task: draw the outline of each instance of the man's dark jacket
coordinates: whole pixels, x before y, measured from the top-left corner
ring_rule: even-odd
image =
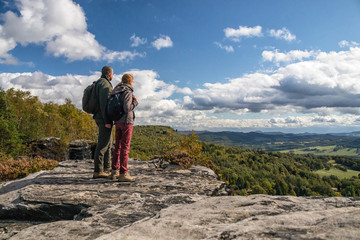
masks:
[[[107,116],[106,112],[107,104],[108,100],[113,89],[112,85],[108,77],[103,75],[102,75],[100,79],[98,81],[96,85],[99,101],[99,111],[94,114],[93,117],[96,120],[103,120],[105,124],[111,124],[112,122]]]

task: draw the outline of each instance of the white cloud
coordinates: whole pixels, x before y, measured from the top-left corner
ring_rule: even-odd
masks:
[[[173,45],[173,43],[170,37],[165,35],[162,35],[154,41],[152,42],[152,46],[156,48],[158,50],[162,49],[160,48],[165,48],[172,47]]]
[[[241,78],[232,79],[225,83],[208,83],[204,84],[205,89],[197,89],[192,92],[194,92],[193,103],[185,106],[190,109],[209,110],[216,108],[221,109],[226,109],[225,111],[232,109],[242,109],[247,108],[254,112],[259,112],[263,109],[267,109],[271,107],[268,102],[277,91],[273,88],[279,84],[277,80],[265,74],[257,73],[255,74],[251,74],[245,75]]]
[[[358,43],[354,41],[348,42],[350,41],[343,40],[339,42],[339,46],[343,48],[346,47],[355,47],[359,46],[359,43]]]
[[[329,79],[322,81],[317,79],[319,68],[312,73],[307,73],[308,68],[297,64],[292,64],[271,74],[258,73],[245,75],[241,78],[233,79],[226,83],[205,84],[206,88],[192,90],[188,88],[180,88],[159,79],[159,75],[151,70],[131,70],[127,72],[134,74],[134,93],[138,98],[140,103],[136,110],[136,125],[151,124],[166,125],[181,129],[211,130],[238,129],[291,128],[351,126],[360,127],[359,111],[350,112],[359,108],[360,103],[354,97],[360,95],[360,89],[356,79],[346,81],[342,87],[338,85],[345,80],[341,77],[337,80],[329,81]],[[4,89],[15,88],[29,91],[43,102],[51,101],[62,104],[65,98],[71,99],[73,103],[80,107],[83,90],[89,84],[99,78],[101,72],[95,72],[89,75],[71,75],[53,76],[38,72],[31,73],[0,73],[0,87]],[[238,119],[231,119],[221,116],[221,113],[243,114],[250,112],[264,112],[268,116],[275,113],[283,114],[295,113],[299,116],[248,118],[244,115]],[[337,56],[322,56],[319,61],[324,63],[334,59],[356,58],[358,53],[352,52],[344,52]],[[170,99],[176,93],[188,94],[181,100]],[[113,82],[114,86],[121,80],[121,73],[114,76]],[[303,75],[296,79],[292,77],[303,71]],[[313,100],[315,108],[306,108]],[[341,102],[339,98],[343,93],[345,102]],[[333,113],[340,110],[344,110],[341,115]],[[354,78],[358,73],[350,73]],[[325,104],[317,104],[316,99]],[[299,115],[302,111],[305,115]]]
[[[291,41],[296,40],[296,36],[291,33],[287,28],[283,28],[281,29],[276,30],[274,29],[270,29],[269,31],[269,35],[276,38],[281,39],[283,39],[290,42]]]
[[[39,72],[34,72],[32,73],[0,73],[0,87],[6,90],[10,88],[21,89],[19,90],[30,91],[32,95],[38,96],[41,101],[46,102],[50,101],[61,104],[65,102],[65,98],[70,98],[79,108],[81,105],[81,100],[84,88],[92,82],[98,79],[100,75],[99,71],[90,75],[75,75],[53,76]]]
[[[304,50],[306,51],[297,50],[293,50],[286,53],[282,53],[280,52],[276,49],[277,50],[269,51],[264,51],[262,52],[262,56],[264,61],[269,61],[277,63],[284,62],[284,63],[288,63],[296,61],[301,61],[304,59],[309,58],[315,56],[319,52]]]
[[[216,83],[206,83],[202,88],[194,89],[179,87],[161,80],[157,72],[150,70],[129,70],[135,76],[134,89],[140,103],[136,110],[136,124],[157,124],[168,125],[178,129],[215,130],[233,129],[294,128],[328,127],[329,129],[337,127],[360,127],[360,70],[360,48],[353,47],[346,51],[334,52],[318,52],[309,60],[288,64],[270,72],[258,72]],[[34,95],[39,96],[40,101],[51,101],[63,104],[66,97],[70,99],[80,108],[83,90],[89,84],[100,77],[100,72],[95,72],[88,75],[71,75],[53,76],[40,72],[31,73],[0,73],[0,87],[4,89],[15,88],[29,91]],[[114,75],[113,85],[115,86],[120,80],[122,74]],[[184,94],[183,99],[173,99],[179,94]]]
[[[103,59],[110,62],[119,61],[125,61],[132,60],[136,57],[145,57],[146,54],[145,53],[141,53],[126,51],[119,52],[113,51],[106,51],[108,52],[104,53]]]
[[[69,32],[65,35],[59,36],[53,40],[48,42],[46,48],[47,52],[52,53],[55,57],[64,56],[71,61],[77,60],[81,60],[87,58],[96,60],[100,60],[105,52],[105,48],[99,45],[99,43],[95,40],[95,36],[88,32],[78,36],[76,32]]]
[[[339,116],[337,115],[331,115],[321,121],[320,122],[318,117],[312,116],[286,117],[251,119],[231,119],[211,117],[207,116],[204,112],[198,112],[198,115],[191,117],[193,118],[176,119],[175,120],[162,123],[178,128],[188,130],[210,130],[214,131],[235,130],[251,130],[260,129],[264,130],[269,129],[277,129],[277,131],[292,129],[319,129],[324,130],[325,127],[330,133],[332,129],[337,129],[342,126],[357,128],[360,127],[358,116],[348,115]],[[149,124],[153,124],[150,119]],[[305,132],[303,130],[299,132]]]
[[[182,104],[177,101],[169,98],[175,93],[191,93],[190,88],[179,88],[174,85],[165,83],[164,81],[158,79],[159,77],[157,73],[151,70],[131,70],[126,72],[133,74],[134,78],[134,95],[136,95],[139,101],[139,105],[136,110],[137,124],[163,124],[172,125],[183,119],[192,118],[200,113],[191,114],[187,110],[182,110]],[[53,76],[39,72],[33,72],[31,73],[0,73],[0,87],[6,90],[11,88],[20,89],[26,91],[30,91],[33,95],[38,96],[41,101],[46,102],[50,101],[61,104],[65,103],[65,98],[69,98],[80,109],[83,89],[101,76],[101,72],[95,72],[90,75],[71,75]],[[115,75],[111,85],[116,86],[120,81],[122,74]]]
[[[80,5],[70,0],[15,0],[15,6],[17,11],[8,11],[0,16],[4,25],[0,25],[0,63],[14,63],[15,58],[8,53],[19,44],[26,46],[30,44],[44,44],[48,53],[57,57],[62,56],[66,57],[70,61],[87,59],[96,60],[108,60],[108,54],[113,52],[116,55],[123,55],[122,52],[115,52],[107,49],[96,41],[95,36],[87,30],[86,18],[83,10]],[[125,60],[120,57],[113,60]]]
[[[10,11],[3,14],[4,25],[3,25],[6,35],[13,37],[18,42],[22,44],[46,42],[52,38],[68,32],[68,31],[72,32],[85,33],[87,28],[84,12],[80,6],[70,0],[57,1],[53,0],[37,0],[33,1],[29,0],[15,0],[15,4],[20,14]]]
[[[239,41],[241,37],[258,37],[262,36],[262,27],[260,26],[251,27],[243,26],[239,26],[239,28],[238,29],[230,28],[229,27],[224,29],[225,35],[228,38],[232,40],[237,42]]]
[[[14,65],[18,64],[18,60],[16,58],[9,54],[5,53],[1,55],[0,56],[0,64],[3,64]]]
[[[134,76],[134,83],[135,93],[141,97],[139,98],[145,101],[152,100],[158,100],[170,97],[176,90],[176,85],[168,84],[163,81],[156,79],[159,77],[157,73],[151,70],[131,70],[127,71]]]
[[[139,105],[136,109],[136,124],[144,125],[145,124],[166,125],[175,127],[188,126],[195,126],[197,121],[207,120],[206,113],[200,111],[191,111],[184,109],[181,103],[177,100],[169,99],[175,92],[180,93],[191,93],[190,88],[179,88],[174,85],[165,83],[164,81],[158,79],[159,77],[157,73],[151,70],[131,70],[127,72],[134,75],[134,93],[139,100]],[[102,73],[96,71],[90,75],[73,75],[53,76],[45,74],[41,72],[34,72],[32,73],[0,73],[0,87],[6,90],[12,88],[30,91],[33,95],[38,96],[41,101],[46,102],[50,101],[61,104],[65,103],[65,98],[69,98],[77,107],[81,108],[81,100],[84,88],[92,82],[98,79]],[[121,74],[115,76],[112,83],[114,87],[121,80]]]
[[[360,77],[360,48],[352,48],[348,51],[338,52],[319,52],[315,55],[313,60],[291,63],[272,72],[248,74],[239,78],[231,79],[224,83],[211,83],[204,84],[204,88],[193,90],[193,98],[185,103],[185,107],[194,110],[205,110],[210,111],[219,109],[225,112],[242,110],[241,109],[256,113],[280,114],[285,112],[310,113],[317,114],[319,109],[323,108],[332,110],[332,112],[358,114],[357,110],[360,106],[360,83],[358,80]]]
[[[187,87],[183,88],[176,88],[176,92],[179,93],[186,95],[192,95],[193,93],[191,89]]]
[[[227,52],[234,52],[234,50],[232,46],[231,45],[227,46],[229,45],[222,45],[221,43],[215,42],[213,43],[219,47],[219,48],[223,49]]]
[[[131,43],[132,41],[131,47],[137,47],[139,46],[147,43],[147,39],[145,38],[141,38],[137,36],[134,34],[130,37]]]
[[[258,25],[258,26],[253,27],[241,26],[237,29],[232,28],[228,27],[224,29],[225,35],[225,37],[233,41],[238,42],[240,41],[241,37],[259,37],[263,36],[262,29],[262,27]],[[267,31],[270,37],[274,37],[279,39],[283,39],[290,42],[296,40],[296,36],[290,32],[287,28],[284,27],[284,28],[276,30],[275,29],[271,29]]]
[[[5,34],[2,26],[0,24],[0,64],[16,64],[18,60],[11,55],[7,53],[12,50],[16,47],[16,43],[12,38],[6,39],[5,39],[1,37]]]
[[[34,72],[32,73],[0,73],[0,87],[6,90],[10,88],[14,88],[29,91],[33,94],[39,97],[41,101],[52,101],[58,103],[63,103],[65,98],[69,98],[80,108],[83,91],[86,86],[90,84],[101,76],[101,72],[95,72],[90,75],[75,75],[53,76],[39,72]],[[177,90],[176,86],[169,84],[157,79],[157,73],[151,70],[130,70],[129,73],[133,74],[134,78],[135,93],[141,101],[147,102],[158,101],[169,97]],[[120,81],[122,74],[114,75],[114,78],[111,85],[115,86]]]

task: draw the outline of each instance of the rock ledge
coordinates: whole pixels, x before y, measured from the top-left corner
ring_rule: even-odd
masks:
[[[92,160],[77,160],[61,162],[59,166],[51,171],[45,171],[33,174],[23,179],[0,184],[0,239],[136,239],[339,239],[357,239],[360,234],[360,198],[332,198],[253,195],[246,197],[236,197],[228,196],[223,182],[218,181],[216,175],[209,169],[197,165],[187,170],[175,165],[167,165],[165,169],[156,167],[155,162],[144,162],[134,159],[129,159],[129,168],[136,181],[132,183],[122,183],[108,179],[92,179]]]

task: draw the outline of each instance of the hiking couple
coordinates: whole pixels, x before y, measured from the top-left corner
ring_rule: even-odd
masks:
[[[98,140],[94,158],[94,171],[93,178],[106,178],[110,177],[114,180],[118,179],[119,181],[126,182],[130,182],[134,180],[130,175],[127,168],[128,156],[130,148],[133,126],[135,119],[134,109],[138,104],[137,98],[133,94],[133,87],[134,79],[132,74],[124,74],[122,77],[122,81],[113,89],[111,82],[113,78],[113,69],[109,66],[104,66],[102,69],[102,74],[96,85],[99,107],[98,111],[94,113],[93,117],[99,129]],[[115,122],[116,129],[115,138],[115,148],[112,156],[111,157],[112,139],[112,130],[113,122],[109,118],[107,114],[107,103],[110,96],[120,92],[123,104],[123,114],[119,120]]]

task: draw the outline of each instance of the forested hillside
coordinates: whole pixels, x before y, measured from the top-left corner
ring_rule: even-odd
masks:
[[[159,152],[166,155],[167,150],[173,151],[178,148],[186,138],[190,146],[201,146],[201,151],[197,156],[198,162],[206,162],[208,166],[213,164],[223,180],[228,182],[232,189],[233,194],[245,195],[259,193],[277,195],[320,196],[360,196],[360,183],[359,176],[341,179],[335,175],[325,176],[322,177],[315,172],[322,169],[328,169],[333,168],[333,162],[339,162],[344,161],[344,165],[357,167],[357,164],[360,160],[337,157],[328,157],[275,152],[267,152],[263,150],[253,150],[245,148],[227,146],[203,142],[198,140],[198,136],[193,134],[187,135],[180,135],[172,129],[168,127],[150,126],[137,126],[135,131],[133,145],[130,154],[135,157],[138,156],[150,156]],[[344,172],[348,169],[342,165],[337,165],[342,167]]]
[[[97,136],[96,129],[96,125],[91,116],[78,109],[72,104],[70,100],[66,100],[65,104],[60,105],[52,103],[43,103],[36,97],[27,92],[11,89],[5,91],[0,88],[0,181],[24,177],[31,173],[42,170],[55,168],[59,163],[54,160],[38,157],[32,158],[24,157],[18,158],[21,156],[32,156],[29,145],[31,140],[50,136],[62,139],[60,145],[65,149],[70,141],[80,139],[89,139],[95,141]]]
[[[349,169],[358,170],[360,165],[358,159],[349,159],[341,157],[335,157],[307,155],[302,155],[290,153],[270,152],[203,142],[193,132],[189,135],[181,134],[169,127],[163,126],[136,126],[134,130],[130,156],[146,161],[152,158],[157,158],[167,162],[173,162],[185,167],[195,164],[206,166],[211,168],[218,173],[220,178],[228,183],[232,190],[232,194],[239,195],[245,195],[259,193],[277,195],[317,196],[360,196],[360,183],[359,176],[340,178],[334,175],[320,176],[316,171],[331,169],[335,166],[345,172]],[[16,163],[15,158],[27,152],[27,142],[32,139],[50,136],[61,138],[65,144],[72,140],[81,139],[96,140],[97,127],[91,116],[78,109],[68,100],[62,105],[51,103],[42,103],[28,92],[11,89],[6,91],[0,90],[0,157],[2,162]],[[48,168],[54,168],[53,164]]]
[[[26,143],[30,140],[49,136],[58,137],[65,143],[77,139],[85,139],[96,140],[96,125],[91,116],[78,109],[67,99],[65,104],[60,105],[53,103],[41,103],[37,97],[33,96],[28,92],[18,90],[10,89],[6,91],[0,89],[0,154],[12,157],[16,157],[27,153]]]

